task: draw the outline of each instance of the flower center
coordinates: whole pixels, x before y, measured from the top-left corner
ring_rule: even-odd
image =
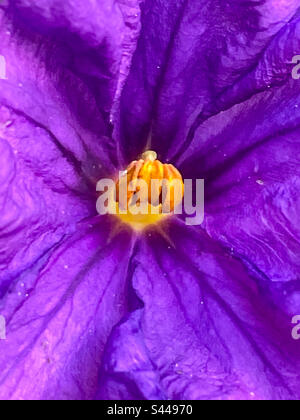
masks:
[[[184,185],[182,177],[179,171],[172,164],[164,164],[158,160],[156,152],[152,151],[146,151],[140,160],[131,162],[116,184],[117,217],[138,231],[143,230],[146,226],[155,224],[168,217],[174,214],[174,210],[182,203],[184,192]]]

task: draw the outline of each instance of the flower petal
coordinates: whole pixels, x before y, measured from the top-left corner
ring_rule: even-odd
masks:
[[[103,349],[112,327],[126,314],[126,272],[131,251],[131,236],[125,232],[110,240],[111,222],[97,219],[78,224],[77,233],[63,240],[53,249],[43,256],[35,266],[22,273],[20,280],[1,301],[0,312],[5,318],[7,322],[6,340],[0,341],[0,399],[92,399],[96,391],[97,380]]]
[[[101,375],[98,398],[161,399],[299,399],[300,344],[292,339],[290,319],[281,315],[276,309],[267,303],[254,282],[244,269],[243,265],[223,250],[203,233],[178,225],[169,230],[170,240],[176,244],[176,250],[154,232],[137,246],[132,263],[134,289],[143,306],[136,305],[136,310],[115,329],[106,349],[104,368],[105,376]]]
[[[71,158],[62,149],[58,148],[54,138],[47,130],[29,123],[27,119],[6,107],[0,107],[0,128],[1,132],[0,141],[0,180],[1,184],[0,197],[1,214],[0,223],[0,244],[1,248],[0,265],[0,297],[6,292],[11,282],[16,281],[22,273],[31,267],[67,235],[72,234],[76,229],[77,222],[95,212],[94,200],[90,199],[90,187],[86,180],[81,175],[78,166],[74,166]]]
[[[294,90],[291,86],[275,99],[276,93],[270,93],[269,100],[260,97],[252,100],[246,113],[242,113],[240,106],[230,112],[231,118],[220,130],[220,135],[214,137],[215,144],[219,145],[212,160],[219,159],[225,154],[224,164],[217,165],[218,169],[208,169],[204,177],[206,181],[206,213],[204,225],[209,235],[218,240],[238,258],[245,263],[261,285],[287,313],[296,314],[300,311],[299,305],[291,306],[286,296],[291,292],[299,293],[300,217],[300,185],[299,128],[300,115],[294,106],[296,99],[293,94]],[[218,142],[218,139],[224,138],[231,132],[236,132],[235,138],[228,142]],[[282,104],[282,97],[288,98],[289,106]],[[258,116],[264,110],[263,118]],[[253,131],[248,131],[251,125]]]
[[[0,53],[5,61],[5,77],[0,79],[0,202],[1,208],[0,229],[0,313],[7,321],[6,340],[0,342],[0,399],[84,399],[93,398],[103,347],[112,327],[126,313],[125,296],[126,269],[130,252],[130,238],[127,233],[114,241],[110,239],[112,225],[103,219],[92,222],[90,217],[96,214],[96,182],[104,175],[109,176],[114,172],[117,158],[108,120],[120,80],[120,68],[125,45],[129,38],[130,32],[124,15],[116,2],[106,2],[106,7],[87,16],[84,8],[78,9],[78,3],[50,1],[42,2],[10,1],[5,14],[0,5]],[[127,46],[127,59],[129,63],[131,47]]]
[[[96,97],[100,112],[110,114],[115,96],[118,82],[124,75],[120,74],[120,64],[123,60],[122,70],[124,71],[131,59],[132,52],[134,48],[139,28],[139,0],[102,0],[100,4],[90,0],[83,2],[48,0],[8,0],[8,11],[16,19],[18,27],[23,26],[44,35],[56,44],[61,46],[65,54],[64,61],[68,68],[86,82]]]
[[[1,91],[0,128],[1,148],[6,152],[0,156],[4,182],[1,192],[1,244],[3,251],[1,258],[1,295],[5,292],[11,282],[18,278],[19,273],[32,265],[66,235],[73,232],[77,221],[95,213],[95,186],[102,173],[114,171],[114,167],[108,155],[113,146],[106,134],[108,129],[98,110],[94,97],[84,82],[67,67],[72,61],[72,56],[64,45],[60,45],[44,36],[35,34],[28,28],[0,9],[0,51],[5,59],[6,69],[6,79],[0,81]]]
[[[231,87],[215,103],[216,109],[223,110],[208,118],[196,130],[194,139],[179,160],[179,166],[185,178],[204,178],[206,182],[206,214],[204,226],[212,237],[218,240],[247,266],[265,292],[282,310],[291,315],[299,314],[300,309],[297,297],[300,290],[299,278],[300,232],[299,228],[300,190],[299,175],[299,133],[300,111],[298,88],[298,80],[293,80],[291,60],[297,50],[299,26],[299,12],[273,37],[254,67]]]
[[[0,9],[0,53],[5,61],[5,78],[1,78],[0,109],[1,175],[1,233],[0,238],[2,250],[0,265],[1,275],[0,295],[6,292],[8,285],[24,270],[31,266],[65,236],[75,231],[77,221],[96,213],[96,184],[100,177],[112,175],[117,159],[106,116],[106,100],[115,96],[120,73],[122,53],[130,60],[130,48],[134,43],[127,22],[130,18],[130,14],[136,11],[136,2],[125,2],[122,6],[124,13],[118,5],[109,2],[90,16],[82,6],[52,1],[42,2],[10,1],[8,10],[3,4]],[[95,59],[94,66],[101,61],[98,74],[91,77],[88,57]],[[115,24],[109,21],[113,14]],[[77,36],[78,42],[70,45]],[[91,90],[91,80],[95,89]],[[137,23],[131,29],[136,30]]]
[[[293,307],[287,298],[287,294],[299,288],[300,223],[299,216],[300,203],[299,194],[300,189],[299,154],[299,129],[300,115],[298,111],[298,103],[299,99],[294,82],[290,80],[280,88],[270,89],[268,94],[263,93],[253,96],[245,103],[238,105],[209,120],[198,130],[198,134],[203,140],[205,152],[200,152],[192,159],[187,159],[181,167],[187,177],[197,177],[206,179],[206,213],[204,226],[212,237],[219,240],[226,248],[231,249],[235,256],[243,261],[257,278],[260,284],[284,310],[291,314],[297,313],[300,309],[297,305]],[[191,173],[192,167],[198,168],[199,174]]]
[[[127,160],[132,160],[145,148],[149,134],[153,135],[151,147],[159,152],[162,159],[177,159],[192,141],[199,125],[209,117],[225,107],[225,99],[229,91],[233,91],[237,83],[253,69],[270,42],[297,10],[298,1],[280,2],[276,0],[269,0],[261,4],[256,1],[235,0],[228,3],[216,0],[200,2],[170,0],[163,4],[158,0],[149,0],[144,3],[141,35],[130,75],[123,93],[121,129],[123,136],[123,150]],[[240,99],[240,92],[236,90],[230,101]],[[265,85],[269,84],[268,76],[265,72]]]
[[[122,44],[119,49],[112,42],[112,46],[108,35],[102,32],[97,32],[100,38],[98,42],[115,51],[119,58],[119,68],[113,58],[109,60],[110,52],[105,49],[99,57],[90,51],[91,55],[97,57],[97,63],[101,58],[105,69],[101,69],[108,74],[93,77],[85,74],[91,72],[91,65],[85,62],[85,54],[90,50],[82,51],[79,42],[75,45],[78,49],[71,49],[67,43],[68,33],[72,34],[72,29],[66,24],[64,30],[65,36],[57,40],[52,33],[46,35],[33,32],[31,26],[27,26],[22,22],[0,11],[1,26],[0,51],[6,62],[6,80],[0,80],[1,92],[1,102],[7,105],[48,129],[52,133],[62,146],[75,155],[76,159],[85,164],[90,173],[92,165],[98,160],[106,167],[112,171],[111,160],[116,163],[117,159],[114,152],[115,146],[110,138],[111,129],[108,124],[109,114],[116,92],[122,54]],[[43,21],[36,18],[36,25],[40,24],[40,28],[47,28]],[[68,20],[62,14],[61,19],[56,20],[62,24]],[[72,14],[77,12],[71,8]],[[83,72],[77,70],[78,65]],[[46,13],[46,8],[40,10]],[[56,17],[51,15],[54,22]],[[125,32],[125,24],[122,20],[123,24]],[[107,56],[103,56],[106,50]],[[15,14],[17,9],[13,9]],[[30,13],[34,11],[33,7]]]

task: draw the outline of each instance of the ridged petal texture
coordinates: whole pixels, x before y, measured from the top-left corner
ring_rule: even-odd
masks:
[[[7,320],[7,339],[0,341],[0,399],[263,399],[300,399],[300,342],[292,338],[292,316],[300,314],[299,127],[300,116],[299,81],[292,78],[293,56],[299,54],[300,20],[299,2],[295,0],[246,1],[242,0],[117,0],[80,1],[42,0],[8,0],[0,5],[0,55],[5,58],[6,78],[0,81],[0,312]],[[166,221],[159,228],[149,228],[139,237],[127,228],[118,226],[117,218],[99,217],[96,213],[96,183],[100,178],[113,176],[141,154],[147,146],[157,152],[160,161],[174,164],[185,178],[205,178],[205,219],[202,226],[188,228],[181,217]]]

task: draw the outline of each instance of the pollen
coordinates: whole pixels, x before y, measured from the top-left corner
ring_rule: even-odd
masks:
[[[176,210],[182,203],[184,192],[184,185],[182,177],[179,171],[171,164],[165,164],[158,160],[156,152],[149,150],[142,154],[141,159],[131,162],[116,182],[116,199],[117,217],[123,222],[130,225],[135,230],[140,231],[150,225],[156,224],[164,219],[173,215]]]

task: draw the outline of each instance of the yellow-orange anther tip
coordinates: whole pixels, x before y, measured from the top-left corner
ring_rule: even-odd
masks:
[[[144,152],[142,155],[142,159],[146,161],[150,161],[154,162],[157,158],[157,153],[154,151],[149,150],[149,151]]]
[[[127,193],[123,189],[126,185],[121,185],[120,180],[116,182],[116,205],[118,218],[123,222],[129,225],[136,231],[142,231],[147,225],[154,225],[166,218],[173,215],[175,207],[181,203],[184,193],[184,184],[180,172],[172,165],[168,164],[164,164],[157,159],[157,153],[151,150],[147,150],[141,155],[141,159],[134,161],[128,166],[126,175]],[[144,189],[139,186],[136,189],[134,193],[131,186],[136,187],[140,180],[145,181],[148,188]],[[162,185],[164,180],[169,182],[167,190],[164,195]],[[155,186],[151,181],[162,181]],[[143,209],[145,213],[140,212]]]

